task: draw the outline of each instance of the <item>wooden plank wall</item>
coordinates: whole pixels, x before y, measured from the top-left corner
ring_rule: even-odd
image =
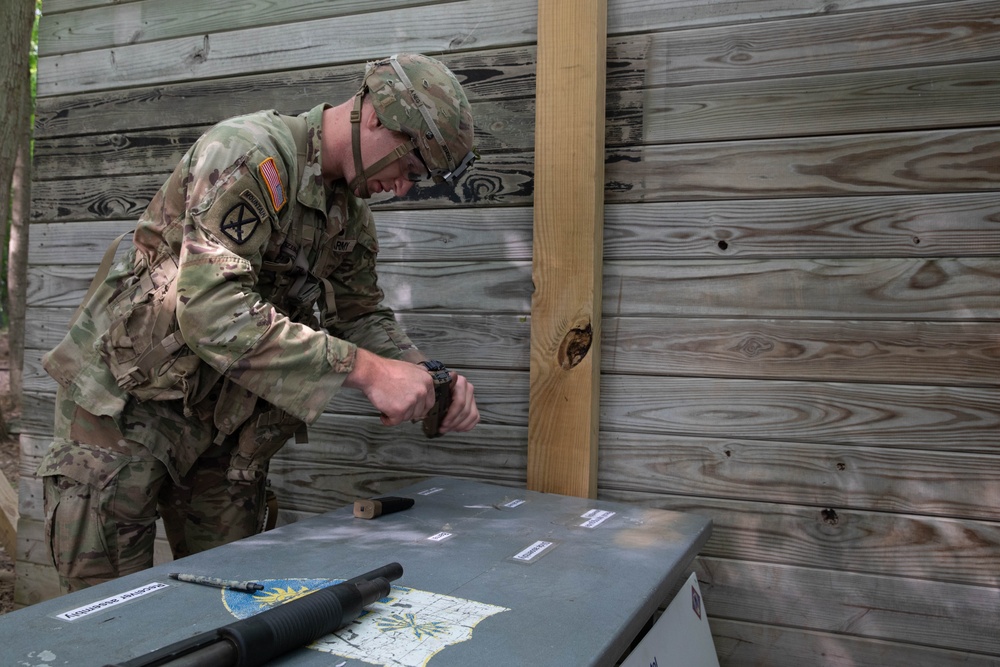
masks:
[[[996,665],[1000,660],[1000,483],[1000,379],[1000,8],[994,0],[845,0],[836,4],[811,0],[610,0],[608,30],[603,326],[598,490],[600,497],[709,515],[716,531],[696,563],[722,665]],[[385,492],[430,473],[525,484],[531,279],[531,241],[536,1],[287,1],[253,13],[234,0],[47,0],[42,23],[23,428],[17,596],[22,605],[54,594],[41,542],[40,487],[31,475],[50,435],[53,386],[37,361],[60,337],[108,241],[129,226],[201,129],[225,116],[271,106],[290,113],[353,93],[363,61],[403,49],[442,55],[464,81],[473,102],[483,162],[458,194],[427,190],[416,201],[378,203],[384,285],[417,341],[474,380],[484,420],[473,433],[427,442],[414,427],[383,430],[357,395],[334,402],[305,446],[288,447],[273,466],[286,520],[332,509],[360,495]]]

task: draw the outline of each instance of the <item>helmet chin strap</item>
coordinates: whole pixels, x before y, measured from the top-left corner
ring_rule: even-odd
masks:
[[[354,103],[350,118],[352,126],[352,150],[356,175],[349,185],[349,189],[357,192],[358,196],[365,199],[371,196],[368,186],[366,170],[362,162],[360,141],[361,127],[361,113],[362,101],[365,90],[363,86],[355,96]],[[412,140],[408,140],[398,146],[385,156],[371,165],[367,171],[373,174],[379,173],[383,168],[407,155],[415,149],[415,145]]]

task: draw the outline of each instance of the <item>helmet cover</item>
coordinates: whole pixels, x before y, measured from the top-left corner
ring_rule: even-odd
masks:
[[[367,65],[362,91],[367,90],[379,121],[388,129],[408,135],[435,181],[453,183],[476,158],[473,149],[474,130],[470,105],[460,83],[451,71],[438,60],[419,54],[400,54]]]

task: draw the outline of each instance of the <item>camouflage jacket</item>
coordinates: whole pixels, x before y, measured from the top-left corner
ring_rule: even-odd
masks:
[[[147,444],[159,458],[165,455],[181,475],[210,444],[217,429],[231,434],[247,417],[257,397],[308,423],[317,419],[353,367],[357,346],[396,359],[417,353],[383,302],[376,274],[377,237],[370,209],[341,183],[327,188],[321,177],[321,119],[325,104],[296,117],[284,117],[271,110],[229,119],[208,130],[190,149],[143,213],[134,232],[134,246],[112,266],[59,346],[46,355],[42,365],[62,385],[64,396],[94,414],[115,417],[126,436]],[[177,438],[182,432],[189,445],[178,452]]]

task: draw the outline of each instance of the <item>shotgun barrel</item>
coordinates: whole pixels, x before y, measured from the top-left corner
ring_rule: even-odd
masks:
[[[402,576],[402,565],[391,563],[347,581],[315,591],[292,601],[230,624],[175,643],[134,659],[105,667],[256,667],[294,649],[311,643],[322,636],[346,626],[360,615],[364,607],[388,595],[390,591],[390,581]]]

